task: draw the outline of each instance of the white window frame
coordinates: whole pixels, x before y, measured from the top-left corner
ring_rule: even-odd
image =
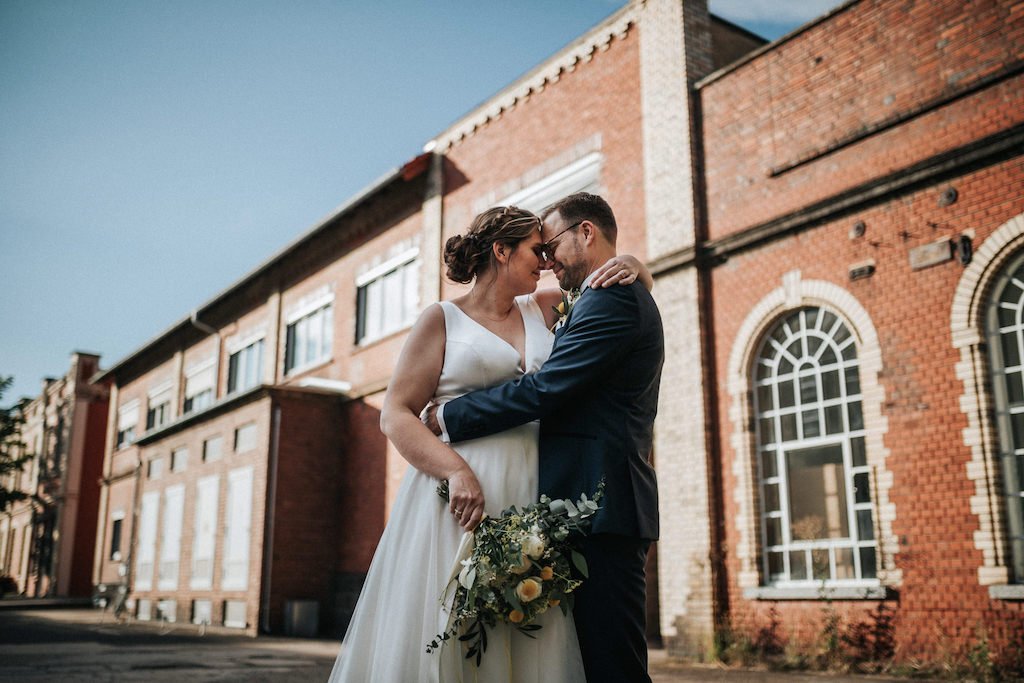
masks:
[[[171,381],[166,381],[149,392],[147,396],[146,427],[147,431],[159,428],[171,421],[173,400],[172,391],[173,387]],[[151,415],[160,417],[154,420],[151,426],[150,419]]]
[[[419,304],[421,271],[419,259],[419,246],[408,249],[356,277],[357,300],[356,305],[356,344],[367,345],[411,326],[419,313]]]
[[[819,587],[878,587],[879,549],[871,471],[867,457],[858,352],[855,336],[843,317],[824,306],[810,306],[789,312],[771,326],[762,341],[752,369],[757,462],[761,509],[760,522],[762,584],[778,588]],[[845,538],[792,539],[791,500],[786,457],[815,448],[840,447],[842,458],[842,496],[847,533]],[[837,578],[837,553],[850,551],[854,577]],[[822,552],[827,554],[828,576],[817,576],[814,570],[815,556],[820,565]],[[825,377],[835,372],[835,396],[824,398]],[[829,416],[839,412],[838,430],[829,432]],[[791,560],[801,557],[804,575],[798,577]],[[861,519],[866,519],[871,538],[860,538]],[[819,361],[831,349],[836,360],[820,366]],[[800,355],[795,357],[789,349],[798,343]],[[807,327],[811,312],[815,313],[814,321]],[[818,344],[817,348],[808,348],[811,342]]]
[[[186,372],[183,409],[181,413],[186,414],[198,412],[210,406],[216,399],[216,355],[211,357],[189,368]]]
[[[189,587],[195,590],[208,590],[212,588],[217,537],[220,476],[215,474],[201,479],[197,482],[191,567]]]
[[[221,589],[225,591],[247,590],[248,582],[253,504],[253,467],[248,466],[229,471],[227,481],[227,499],[223,548]]]
[[[285,354],[284,367],[286,376],[297,374],[328,361],[331,357],[333,348],[334,314],[334,298],[332,294],[312,300],[311,304],[300,307],[286,319],[285,334]],[[316,333],[309,332],[309,324],[315,320]]]
[[[233,394],[260,385],[263,380],[263,366],[265,351],[264,335],[251,339],[245,344],[230,353],[228,363],[227,394]],[[236,382],[232,384],[232,368],[234,364],[237,369],[234,376]],[[251,357],[255,353],[255,358]],[[237,381],[241,377],[241,382]]]
[[[185,484],[179,484],[165,488],[164,494],[164,514],[163,519],[158,577],[158,590],[176,590],[178,586],[178,578],[180,571],[181,543],[183,527],[185,492]]]
[[[541,179],[495,203],[498,206],[514,206],[537,213],[556,201],[573,193],[584,191],[596,194],[601,194],[601,172],[605,156],[599,151],[594,151],[559,169]]]
[[[116,449],[125,448],[133,443],[137,435],[140,409],[140,401],[136,398],[119,407],[118,412],[118,420]]]
[[[138,591],[147,591],[152,589],[156,555],[155,555],[160,499],[160,491],[151,491],[143,494],[139,521],[138,554],[136,561],[134,583],[134,589]]]

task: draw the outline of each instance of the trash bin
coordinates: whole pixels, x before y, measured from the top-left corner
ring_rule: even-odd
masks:
[[[317,636],[319,629],[319,602],[315,600],[287,600],[285,604],[285,622],[284,631],[286,636],[311,637]]]

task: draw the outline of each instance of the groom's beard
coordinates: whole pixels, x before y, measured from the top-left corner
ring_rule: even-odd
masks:
[[[561,289],[565,291],[580,288],[589,273],[584,251],[579,244],[575,244],[573,256],[575,262],[571,263],[561,262],[562,270],[558,277],[558,281]]]

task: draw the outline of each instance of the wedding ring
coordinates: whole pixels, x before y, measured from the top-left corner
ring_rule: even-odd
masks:
[[[462,510],[457,509],[453,511],[455,514],[460,515],[462,514]]]

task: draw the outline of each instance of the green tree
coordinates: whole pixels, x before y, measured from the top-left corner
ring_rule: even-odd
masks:
[[[25,450],[24,445],[21,441],[21,428],[24,421],[23,410],[20,402],[8,408],[0,408],[0,512],[4,511],[15,502],[26,499],[29,495],[24,492],[7,488],[9,474],[22,470],[31,457]],[[13,378],[0,376],[0,399],[13,382]]]

